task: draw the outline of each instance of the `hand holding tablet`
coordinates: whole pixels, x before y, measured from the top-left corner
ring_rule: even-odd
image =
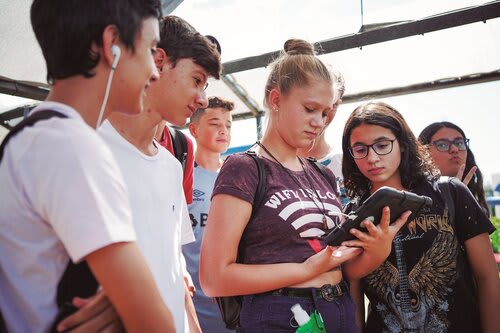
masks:
[[[344,241],[356,238],[348,231],[353,228],[364,230],[360,223],[366,219],[370,219],[376,225],[380,223],[383,207],[388,206],[390,210],[391,217],[390,222],[392,223],[396,220],[406,211],[410,210],[413,213],[409,216],[408,221],[412,220],[423,206],[432,204],[432,199],[426,196],[418,195],[410,192],[397,190],[393,188],[384,186],[371,195],[360,207],[346,216],[346,221],[334,227],[330,233],[326,237],[327,245],[338,246]]]

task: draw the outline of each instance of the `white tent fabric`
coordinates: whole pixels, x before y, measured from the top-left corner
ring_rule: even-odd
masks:
[[[42,54],[30,25],[29,9],[31,4],[30,0],[0,0],[0,32],[1,36],[0,51],[0,60],[1,66],[0,75],[13,79],[46,83],[45,77],[46,73],[44,69],[45,65]]]
[[[30,7],[33,0],[0,0],[0,64],[0,75],[14,80],[46,83],[46,76],[45,65],[41,51],[37,43],[30,24]],[[163,0],[162,3],[164,10],[170,11],[176,8],[183,0]]]
[[[183,17],[202,33],[216,36],[222,46],[222,61],[226,62],[281,49],[285,39],[296,37],[315,42],[355,33],[364,25],[420,19],[454,10],[489,3],[475,0],[359,0],[317,0],[313,1],[293,0],[257,0],[253,1],[235,0],[184,0],[172,13]],[[322,55],[324,61],[342,72],[346,79],[347,95],[478,73],[483,73],[500,70],[500,18],[434,32]],[[468,125],[466,131],[473,139],[475,149],[484,149],[482,153],[476,153],[477,161],[490,174],[500,171],[500,156],[489,153],[486,149],[497,149],[487,139],[485,133],[495,131],[500,123],[499,97],[500,81],[469,86],[387,99],[396,103],[417,133],[428,123],[439,120],[458,121],[461,126]],[[45,64],[31,29],[29,19],[30,0],[0,0],[0,76],[16,80],[45,83]],[[265,81],[268,71],[265,67],[234,73],[233,77],[261,109]],[[212,81],[207,91],[207,95],[218,95],[236,101],[236,114],[249,112],[248,107],[221,81]],[[235,129],[232,146],[255,141],[255,120],[237,122],[241,129]],[[358,104],[343,104],[336,120],[329,130],[332,142],[339,142],[345,116]],[[8,108],[26,103],[26,100],[14,100],[0,95],[0,113]],[[476,124],[466,116],[474,112]],[[474,100],[469,103],[463,99],[469,95]]]
[[[172,13],[188,19],[199,31],[217,36],[223,47],[223,62],[280,49],[286,39],[299,36],[313,42],[357,32],[363,20],[364,24],[412,20],[457,9],[485,3],[481,1],[457,0],[436,2],[431,0],[417,1],[412,0],[400,1],[380,0],[364,1],[364,17],[360,16],[360,3],[346,0],[329,1],[325,0],[315,1],[313,5],[304,1],[225,1],[187,0]],[[349,93],[354,93],[390,87],[395,87],[449,77],[493,71],[500,69],[500,18],[481,23],[476,23],[419,36],[415,36],[325,55],[322,59],[344,73],[349,84]],[[31,29],[29,18],[30,0],[0,0],[0,31],[1,35],[0,52],[0,75],[15,80],[45,83],[44,61]],[[235,74],[236,78],[256,101],[261,102],[266,71],[262,68]],[[364,80],[359,80],[360,72]]]

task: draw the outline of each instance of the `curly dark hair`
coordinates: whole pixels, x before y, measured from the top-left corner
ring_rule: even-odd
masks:
[[[373,101],[364,104],[356,108],[349,117],[344,128],[342,143],[343,155],[342,170],[344,177],[344,183],[347,195],[352,198],[361,197],[370,191],[371,187],[371,183],[361,172],[357,166],[354,159],[350,153],[350,139],[352,131],[357,127],[364,124],[380,126],[391,130],[396,137],[401,148],[401,161],[399,166],[399,170],[401,177],[401,182],[404,188],[411,190],[418,184],[425,181],[433,181],[439,176],[439,172],[433,164],[428,151],[416,138],[401,114],[395,109],[386,103],[377,101]]]
[[[443,128],[450,128],[455,130],[459,132],[464,139],[467,138],[463,130],[458,126],[450,122],[442,121],[444,122],[436,122],[429,125],[423,129],[418,138],[419,141],[424,145],[430,145],[432,138],[436,133],[439,130]],[[489,211],[489,209],[485,198],[485,194],[483,184],[483,177],[481,172],[478,167],[474,176],[469,183],[468,187],[478,202],[485,210],[485,211]],[[464,173],[466,176],[473,166],[477,166],[474,155],[470,148],[467,144],[467,154],[465,168]]]

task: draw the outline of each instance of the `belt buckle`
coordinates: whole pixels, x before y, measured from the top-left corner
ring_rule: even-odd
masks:
[[[321,297],[328,302],[332,302],[335,298],[335,296],[333,290],[333,286],[330,284],[324,284],[320,289]]]
[[[279,288],[281,289],[274,290],[272,293],[273,296],[283,296],[284,294],[284,290],[283,288]]]

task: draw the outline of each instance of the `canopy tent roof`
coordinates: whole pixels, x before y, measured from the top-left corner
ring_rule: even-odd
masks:
[[[252,117],[252,109],[246,104],[257,104],[257,110],[263,110],[264,85],[269,71],[265,66],[290,37],[302,38],[312,42],[320,42],[325,53],[321,57],[325,63],[342,72],[346,81],[346,94],[334,120],[326,132],[326,138],[336,152],[341,152],[342,131],[346,120],[352,110],[365,100],[382,98],[401,112],[416,135],[427,125],[436,121],[451,121],[463,128],[470,139],[470,144],[487,183],[493,173],[500,173],[500,156],[495,140],[491,140],[500,123],[500,1],[454,0],[359,0],[317,0],[310,2],[298,0],[258,0],[250,2],[227,0],[213,2],[205,0],[186,0],[172,13],[187,19],[201,32],[217,36],[222,46],[222,58],[226,73],[230,73],[242,93],[251,98],[250,103],[238,103],[236,117]],[[233,123],[232,146],[244,146],[255,141],[258,137],[245,134],[256,127],[253,118]],[[238,97],[221,81],[210,83],[208,95],[219,95],[238,101]]]
[[[41,100],[45,97],[49,87],[46,83],[46,76],[45,63],[40,49],[36,41],[30,22],[30,9],[32,0],[0,0],[0,32],[1,36],[0,51],[0,93]],[[161,0],[163,12],[168,13],[172,12],[183,0]]]
[[[400,1],[390,13],[380,14],[380,21],[374,14],[369,22],[386,22],[360,25],[360,17],[344,16],[342,10],[350,14],[351,8],[340,7],[331,2],[315,2],[314,9],[302,8],[294,1],[299,17],[277,17],[278,22],[265,28],[245,29],[232,34],[245,41],[238,44],[249,49],[255,55],[224,62],[224,70],[243,90],[243,94],[251,97],[257,104],[257,111],[261,110],[265,82],[268,72],[265,66],[280,54],[278,50],[258,54],[255,50],[264,48],[272,38],[274,49],[292,36],[302,37],[312,30],[303,28],[309,24],[315,25],[314,32],[317,36],[326,35],[325,31],[339,30],[339,37],[325,39],[311,38],[323,51],[322,59],[343,73],[347,83],[347,91],[343,103],[432,90],[496,80],[500,78],[500,1],[479,4],[475,1],[454,1],[452,6],[470,4],[466,7],[449,7],[441,12],[433,11],[422,3],[424,10],[411,10],[407,6],[415,1]],[[224,81],[211,84],[209,93],[226,96],[230,94]],[[212,31],[210,25],[194,15],[190,22],[200,22],[197,27],[200,31]],[[227,35],[222,32],[212,33],[219,38],[223,48],[223,61],[225,45],[233,45],[221,39]],[[319,18],[309,19],[322,13],[335,13],[329,20]],[[251,109],[246,105],[239,108],[249,110],[238,115],[244,118],[252,116]],[[265,34],[253,38],[244,33],[254,33],[265,30]],[[383,3],[393,3],[393,1],[378,1],[376,6],[383,7]],[[185,3],[178,8],[179,16],[184,17],[182,10]],[[350,33],[340,35],[347,27],[351,26]],[[226,22],[223,27],[230,30],[232,22]],[[280,30],[275,33],[272,27],[283,26]],[[428,13],[428,16],[415,16],[419,13]],[[214,17],[209,12],[202,16]],[[259,20],[257,24],[262,25],[268,24]],[[200,8],[198,14],[202,13],[205,8]],[[280,40],[276,35],[284,35]],[[246,22],[239,22],[242,27]]]
[[[263,93],[268,70],[266,66],[278,53],[286,39],[296,37],[319,43],[324,53],[320,58],[344,74],[347,89],[343,105],[367,99],[401,95],[471,84],[488,87],[487,82],[500,80],[500,1],[449,0],[437,2],[433,0],[366,0],[358,2],[347,0],[317,0],[313,2],[298,0],[249,1],[239,0],[176,0],[171,8],[178,6],[172,13],[186,19],[202,33],[216,36],[222,46],[222,58],[226,75],[222,81],[211,81],[207,91],[207,95],[218,95],[236,101],[235,119],[255,118],[263,109]],[[0,29],[2,36],[0,51],[0,93],[42,99],[46,93],[44,61],[31,29],[29,21],[30,0],[0,0]],[[3,103],[0,96],[0,123],[13,124],[7,120],[23,115],[23,105],[34,101]],[[498,112],[492,116],[499,120]],[[491,98],[485,94],[479,98]]]
[[[275,17],[278,22],[267,22],[254,18],[247,18],[233,26],[235,20],[240,20],[241,15],[224,16],[223,25],[214,25],[217,12],[227,6],[233,6],[239,1],[218,1],[216,7],[205,1],[188,1],[172,13],[187,18],[198,30],[216,35],[223,47],[223,60],[245,52],[245,57],[224,62],[224,74],[232,74],[219,82],[211,82],[208,94],[228,96],[239,101],[236,113],[241,118],[253,117],[262,109],[263,88],[267,71],[265,67],[279,54],[279,50],[256,54],[260,50],[265,50],[270,40],[276,40],[270,47],[280,46],[292,35],[300,36],[302,31],[323,50],[322,60],[344,73],[348,86],[345,102],[424,91],[500,79],[500,0],[482,4],[475,1],[453,1],[427,7],[423,1],[417,8],[415,1],[398,1],[398,5],[386,0],[371,4],[365,0],[363,17],[358,11],[360,4],[347,1],[318,1],[311,6],[303,2],[291,1],[266,4],[258,0],[252,4],[253,11],[283,8],[288,5],[287,14],[295,12],[295,16]],[[0,30],[2,34],[0,82],[0,92],[40,100],[45,97],[48,87],[45,81],[44,61],[29,24],[29,0],[10,1],[0,0]],[[183,0],[163,1],[165,11],[169,12],[177,7]],[[330,36],[335,31],[349,33],[327,39],[320,39],[314,36]],[[262,27],[244,27],[247,20]],[[278,25],[283,27],[275,34],[271,33]],[[314,29],[304,27],[314,23]],[[222,31],[210,32],[221,27]],[[266,35],[256,35],[261,31]],[[20,115],[18,111],[10,115]],[[363,79],[358,80],[361,72]],[[279,39],[279,35],[288,36]]]

